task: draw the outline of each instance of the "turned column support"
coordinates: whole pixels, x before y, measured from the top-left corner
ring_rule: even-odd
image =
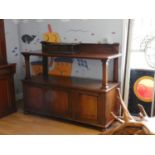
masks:
[[[115,59],[114,60],[114,65],[113,63],[114,73],[113,78],[113,82],[118,82],[118,58],[117,58]]]
[[[31,78],[30,73],[30,55],[24,55],[25,61],[25,66],[26,72],[25,79],[27,79]]]
[[[102,77],[102,87],[103,89],[107,89],[109,87],[108,84],[108,64],[109,60],[107,58],[106,60],[102,60],[102,70],[103,68]]]
[[[48,57],[47,56],[43,56],[43,74],[45,78],[48,78]]]

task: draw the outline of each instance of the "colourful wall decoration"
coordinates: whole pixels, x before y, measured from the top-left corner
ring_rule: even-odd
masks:
[[[133,88],[134,90],[134,92],[137,97],[138,98],[143,101],[145,102],[149,102],[150,103],[152,101],[153,95],[154,79],[152,77],[148,76],[143,76],[139,78],[138,78],[135,83]]]
[[[49,72],[48,70],[49,75],[65,76],[71,76],[72,71],[72,67],[73,59],[69,58],[55,58],[54,61],[52,59],[50,64],[49,62]]]
[[[15,75],[15,82],[16,94],[20,94],[22,91],[21,79],[23,79],[25,74],[24,64],[24,60],[20,52],[23,51],[27,52],[32,51],[40,50],[41,46],[40,42],[44,40],[46,41],[55,42],[78,43],[107,43],[110,39],[110,42],[115,42],[122,43],[122,38],[123,26],[124,20],[118,19],[117,20],[113,19],[91,19],[87,20],[73,19],[43,19],[45,20],[39,19],[23,19],[25,20],[20,19],[14,20],[10,19],[6,19],[5,22],[6,37],[7,49],[7,57],[9,63],[15,62],[17,65],[17,71]],[[100,61],[94,60],[86,60],[74,59],[68,62],[56,58],[49,63],[49,74],[63,75],[79,77],[101,79],[102,77],[102,65]],[[31,57],[31,71],[35,74],[40,74],[41,71],[40,58],[36,57]],[[60,71],[56,72],[56,67]],[[108,78],[112,78],[110,74]]]
[[[18,56],[18,48],[19,47],[15,46],[12,51],[12,53],[15,55],[13,56]]]
[[[36,36],[37,35],[32,35],[24,34],[23,36],[22,34],[21,40],[24,42],[22,43],[29,44],[33,41]]]
[[[51,57],[49,60],[48,66],[49,64],[48,69],[49,69],[48,72],[49,75],[62,76],[71,76],[72,71],[72,67],[73,59],[69,58],[55,58],[54,61]],[[42,61],[38,60],[39,61],[35,60],[37,61],[32,61],[31,64],[31,73],[34,77],[34,75],[38,75],[43,73]]]
[[[154,71],[150,70],[140,69],[132,69],[130,73],[130,84],[128,105],[128,108],[131,114],[136,115],[140,114],[139,113],[138,104],[141,104],[145,109],[148,115],[151,116],[152,104],[153,94],[154,78],[153,80],[154,75]]]
[[[77,59],[78,63],[79,68],[80,67],[83,67],[87,69],[88,71],[89,67],[88,69],[88,64],[86,59]]]
[[[31,74],[34,75],[38,75],[43,73],[42,61],[34,61],[32,62],[31,63]]]
[[[48,32],[44,33],[43,36],[43,40],[49,42],[57,43],[61,41],[60,36],[57,32],[53,32],[52,29],[52,28],[50,24],[48,24]]]
[[[50,75],[65,76],[71,76],[72,70],[72,64],[73,60],[68,58],[54,58],[56,59],[51,58],[49,62],[49,70],[48,74]],[[47,26],[48,28],[48,32],[44,33],[43,36],[43,40],[48,42],[57,43],[61,41],[59,33],[55,32],[53,32],[52,27],[49,23]]]

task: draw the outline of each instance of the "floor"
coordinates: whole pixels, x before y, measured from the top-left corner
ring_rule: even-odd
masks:
[[[23,112],[22,101],[18,102],[18,111],[15,113],[13,113],[0,119],[0,135],[44,135],[97,135],[101,134],[101,130],[83,125],[62,121],[55,119],[28,114],[24,114]],[[116,125],[114,123],[114,125],[112,127]]]
[[[100,133],[100,131],[95,129],[93,129],[86,127],[81,126],[72,124],[70,123],[60,121],[42,117],[31,115],[26,115],[21,112],[17,112],[5,117],[4,117],[0,119],[0,134],[19,135],[27,134],[32,135],[47,135],[45,134],[52,135],[96,135]]]
[[[8,135],[96,135],[100,134],[101,131],[97,129],[92,128],[83,126],[84,125],[79,125],[63,121],[61,121],[49,118],[37,116],[36,115],[24,114],[22,108],[22,102],[20,101],[21,102],[17,104],[20,105],[17,112],[15,113],[13,113],[0,119],[0,134],[3,135],[3,134]]]

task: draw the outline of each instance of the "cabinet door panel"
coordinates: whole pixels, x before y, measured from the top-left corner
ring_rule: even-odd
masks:
[[[80,120],[93,122],[97,123],[98,121],[98,96],[94,95],[92,95],[85,93],[79,93],[78,98],[78,100],[76,104],[76,109],[77,107],[76,114],[76,118]]]
[[[26,86],[26,87],[25,91],[26,89],[25,97],[26,103],[25,105],[26,109],[33,110],[31,111],[41,112],[45,111],[45,105],[43,99],[43,90],[41,88],[37,87],[30,86]]]
[[[106,123],[107,123],[113,120],[114,119],[112,115],[111,114],[112,111],[115,115],[120,115],[120,106],[119,102],[116,97],[117,96],[117,92],[116,88],[112,90],[105,94],[106,96],[105,104],[106,108],[105,113]]]
[[[11,97],[10,90],[9,84],[10,86],[9,80],[5,79],[0,79],[0,113],[5,113],[7,110],[11,108],[11,100],[10,95]]]
[[[46,94],[46,101],[48,105],[49,109],[49,113],[50,112],[55,115],[61,116],[65,116],[69,115],[70,111],[69,102],[69,93],[64,91],[65,90],[60,90],[54,89],[52,90],[48,90],[48,92]]]

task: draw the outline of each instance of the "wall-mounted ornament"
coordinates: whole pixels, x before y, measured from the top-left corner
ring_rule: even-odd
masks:
[[[18,47],[16,46],[11,50],[13,51],[11,51],[14,56],[18,56]]]
[[[87,69],[88,71],[88,67],[87,60],[81,59],[77,59],[79,67],[82,67]]]
[[[21,40],[24,42],[22,43],[29,44],[33,41],[36,36],[37,35],[33,35],[25,34],[23,36],[22,34]]]
[[[61,41],[60,35],[56,32],[53,32],[52,28],[50,24],[48,24],[48,32],[44,33],[43,36],[43,40],[47,42],[58,43]]]
[[[154,79],[154,71],[150,70],[140,69],[132,69],[130,73],[130,87],[128,105],[129,111],[134,115],[138,115],[139,112],[138,107],[137,105],[140,104],[144,107],[148,115],[151,116],[152,106],[153,95]]]

